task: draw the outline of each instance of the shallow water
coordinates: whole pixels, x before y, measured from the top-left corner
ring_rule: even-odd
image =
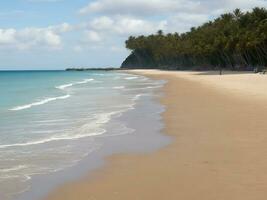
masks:
[[[43,71],[39,72],[33,71],[23,72],[0,72],[0,89],[1,93],[0,104],[0,199],[13,199],[17,194],[22,193],[32,188],[32,179],[34,175],[51,174],[74,166],[84,158],[102,151],[107,144],[102,142],[97,142],[98,138],[114,136],[117,138],[134,133],[137,129],[119,117],[134,109],[143,98],[150,98],[154,91],[163,85],[164,81],[156,81],[140,76],[114,72],[99,72],[95,71],[81,72],[49,71]],[[153,112],[160,113],[160,108],[154,108]]]

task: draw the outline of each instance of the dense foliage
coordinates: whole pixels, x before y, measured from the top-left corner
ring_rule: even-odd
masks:
[[[149,68],[172,69],[212,69],[225,68],[235,70],[249,70],[255,68],[265,68],[267,65],[267,10],[264,8],[255,8],[250,12],[242,12],[238,9],[231,13],[224,14],[214,20],[195,28],[191,28],[191,31],[180,34],[176,33],[172,34],[165,34],[160,30],[158,33],[147,36],[131,37],[126,41],[126,48],[132,50],[131,55],[126,59],[122,65],[123,68]]]

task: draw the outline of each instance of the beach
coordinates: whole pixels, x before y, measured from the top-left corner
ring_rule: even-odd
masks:
[[[41,199],[53,189],[65,183],[78,178],[91,171],[102,166],[105,158],[116,153],[139,152],[149,152],[164,146],[171,140],[160,132],[163,126],[160,114],[164,111],[164,107],[156,100],[160,94],[155,91],[163,86],[164,81],[150,79],[143,76],[135,75],[113,71],[98,71],[94,70],[83,72],[61,71],[16,71],[0,72],[2,98],[0,98],[0,200],[24,200]]]
[[[267,198],[267,176],[266,172],[267,166],[267,125],[266,121],[267,117],[267,77],[261,74],[243,73],[227,73],[221,76],[216,72],[183,72],[148,70],[135,70],[127,72],[129,73],[147,76],[154,79],[167,80],[167,84],[162,88],[163,95],[159,101],[167,108],[162,115],[165,126],[161,133],[172,137],[172,144],[153,152],[143,153],[125,154],[121,153],[108,157],[105,166],[97,170],[92,174],[85,176],[79,180],[66,183],[61,186],[48,195],[45,200],[126,200],[145,200],[150,199],[159,200],[163,199],[204,200],[262,200]]]

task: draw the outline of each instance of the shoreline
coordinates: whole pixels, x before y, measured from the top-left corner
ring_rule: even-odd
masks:
[[[164,107],[157,102],[158,94],[153,91],[158,89],[154,89],[147,91],[143,91],[143,96],[138,96],[138,99],[134,99],[134,104],[125,111],[111,118],[111,120],[102,127],[106,130],[106,133],[102,135],[93,137],[94,142],[100,147],[91,153],[90,153],[75,165],[53,173],[35,175],[31,177],[30,183],[31,187],[28,191],[22,193],[17,196],[16,200],[28,200],[43,199],[48,194],[55,189],[66,183],[76,181],[81,179],[85,176],[93,177],[94,171],[104,168],[107,164],[110,156],[125,153],[150,153],[165,145],[169,144],[170,140],[171,139],[159,133],[163,126],[160,115],[164,110]],[[149,130],[147,129],[146,134],[143,134],[144,128],[148,128],[152,126],[153,124],[153,128]],[[152,81],[150,80],[151,83],[158,85],[162,85],[163,83]],[[142,115],[142,120],[140,120],[140,115]],[[153,141],[149,139],[153,137]],[[120,130],[123,132],[116,132]],[[119,128],[122,124],[123,127]],[[144,78],[142,75],[140,78]],[[128,133],[124,133],[125,130]],[[138,146],[135,144],[141,144]]]
[[[190,199],[221,200],[229,199],[238,200],[265,199],[267,192],[267,176],[265,172],[267,161],[265,157],[267,150],[266,139],[267,125],[264,120],[267,116],[267,108],[262,100],[267,97],[262,90],[263,86],[258,89],[257,94],[249,91],[244,97],[243,88],[237,85],[233,91],[226,86],[230,78],[225,76],[219,81],[222,85],[210,85],[214,79],[209,76],[195,81],[191,79],[188,74],[179,74],[179,72],[166,72],[151,70],[137,70],[129,72],[140,74],[154,78],[166,79],[169,83],[164,87],[165,95],[160,101],[166,106],[166,111],[163,115],[165,126],[164,133],[174,138],[173,143],[150,155],[144,154],[123,154],[109,157],[107,166],[94,172],[93,179],[86,177],[77,181],[65,184],[57,189],[46,198],[46,200],[91,199],[174,199]],[[256,86],[260,83],[255,81],[249,85]],[[230,82],[241,76],[236,75]],[[245,82],[249,77],[244,77]]]

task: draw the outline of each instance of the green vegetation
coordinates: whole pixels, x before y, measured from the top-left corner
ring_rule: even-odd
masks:
[[[255,8],[250,12],[242,12],[238,9],[231,13],[224,14],[212,21],[210,21],[198,27],[191,28],[191,31],[180,34],[176,33],[172,34],[165,34],[160,30],[157,34],[153,34],[148,36],[130,37],[126,42],[126,48],[132,50],[131,55],[122,63],[122,68],[147,68],[170,69],[184,69],[207,70],[218,69],[245,70],[262,69],[267,67],[267,10],[264,8]]]

